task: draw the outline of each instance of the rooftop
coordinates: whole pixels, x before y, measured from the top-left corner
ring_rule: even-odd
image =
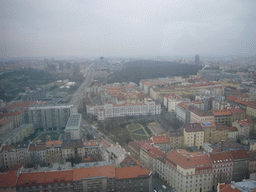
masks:
[[[244,150],[238,150],[234,151],[230,151],[230,153],[232,156],[234,160],[247,159],[249,159],[249,157],[248,153]]]
[[[181,149],[170,151],[166,158],[166,160],[176,166],[178,165],[182,167],[184,169],[189,169],[193,168],[198,169],[207,169],[211,168],[211,162],[208,156],[207,155],[200,152],[190,152],[186,150]]]
[[[184,125],[184,128],[186,132],[196,132],[203,131],[203,130],[202,126],[198,123],[194,123],[192,124],[188,124]]]
[[[15,171],[10,171],[0,174],[0,188],[14,187],[16,186],[16,182],[18,177],[17,176],[17,170]]]
[[[228,115],[232,115],[232,113],[228,110],[213,110],[212,112],[214,116],[221,116]]]
[[[213,164],[219,164],[229,162],[233,162],[233,159],[229,152],[216,152],[214,153],[210,153],[210,158]]]
[[[155,144],[170,143],[170,139],[167,135],[164,135],[160,136],[156,136],[152,137],[152,140],[154,144]]]
[[[77,113],[73,114],[71,114],[68,120],[66,127],[66,131],[72,130],[76,130],[80,128],[79,125],[80,127],[82,117],[81,114]]]
[[[89,168],[82,168],[74,169],[73,172],[73,179],[74,181],[81,180],[84,178],[97,177],[105,177],[112,178],[116,176],[115,171],[115,166],[111,165],[112,166],[93,167]]]
[[[117,180],[126,179],[130,179],[139,177],[144,176],[148,176],[152,173],[146,168],[141,166],[134,166],[132,167],[126,167],[116,168],[116,178]]]

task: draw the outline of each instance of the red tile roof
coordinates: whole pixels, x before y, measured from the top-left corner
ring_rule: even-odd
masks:
[[[17,178],[18,178],[17,175],[17,170],[15,171],[10,171],[0,174],[0,188],[14,187],[16,186]]]
[[[211,162],[208,156],[207,155],[200,152],[190,152],[186,150],[181,149],[180,149],[169,152],[166,158],[166,161],[168,161],[174,165],[176,166],[178,165],[185,169],[195,168],[197,170],[203,169],[207,169],[211,168]]]
[[[216,124],[216,130],[228,130],[228,126],[224,124]]]
[[[234,186],[231,185],[233,184],[220,184],[219,188],[219,192],[243,192]]]
[[[73,170],[67,170],[63,171],[58,171],[46,172],[45,175],[45,183],[50,183],[67,182],[72,182],[73,180]]]
[[[0,126],[2,126],[10,122],[11,121],[13,120],[10,119],[4,119],[0,120]]]
[[[230,111],[232,114],[240,113],[244,113],[246,112],[241,109],[237,107],[231,106],[230,107],[226,107],[226,109]]]
[[[216,152],[214,153],[210,153],[210,158],[212,163],[215,164],[220,164],[228,162],[233,162],[233,159],[229,152]]]
[[[228,127],[229,132],[238,132],[237,128],[235,127]]]
[[[29,151],[38,151],[45,150],[46,149],[46,145],[44,144],[31,144],[29,148]]]
[[[24,114],[24,111],[14,111],[16,112],[12,112],[4,113],[3,112],[2,117],[9,117],[16,116]]]
[[[244,159],[248,159],[249,157],[248,153],[244,150],[237,150],[235,151],[230,151],[230,153],[234,160]]]
[[[116,176],[115,171],[115,166],[111,166],[113,165],[109,166],[103,166],[99,167],[83,168],[73,169],[73,179],[74,181],[81,180],[84,178],[96,177],[105,176],[109,178],[112,178]]]
[[[163,156],[164,153],[162,152],[163,151],[157,148],[151,148],[153,149],[149,149],[147,152],[147,154],[153,158],[155,158],[155,159],[160,157]]]
[[[24,173],[20,174],[18,179],[17,186],[26,186],[38,184],[44,184],[45,182],[45,172],[35,172],[31,173]]]
[[[213,110],[212,112],[214,116],[219,116],[228,115],[232,115],[232,113],[228,110]]]
[[[126,167],[116,168],[116,180],[126,179],[130,179],[135,178],[142,176],[148,176],[150,175],[150,171],[146,168],[144,166],[143,168],[140,166],[135,166],[133,167]]]
[[[162,135],[164,136],[154,136],[152,139],[154,144],[171,143],[170,142],[170,138],[166,135]]]
[[[7,146],[3,145],[1,151],[1,152],[6,151],[10,152],[11,151],[13,150],[15,146],[13,145],[5,145]]]

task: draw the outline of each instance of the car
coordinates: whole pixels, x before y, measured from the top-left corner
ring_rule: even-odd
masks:
[[[164,189],[166,189],[168,188],[164,185],[160,186]]]
[[[155,192],[155,191],[158,192],[158,188],[156,187],[154,187],[154,191]]]

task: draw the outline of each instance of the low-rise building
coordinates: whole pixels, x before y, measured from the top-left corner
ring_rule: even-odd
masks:
[[[140,160],[140,150],[141,146],[145,143],[149,144],[152,142],[149,140],[142,140],[140,141],[132,141],[128,143],[128,146],[130,153],[135,159]]]
[[[93,141],[92,139],[91,141],[87,141],[83,142],[83,156],[86,156],[87,157],[91,155],[95,155],[100,153],[100,150],[99,149],[100,145],[99,141],[95,140]]]
[[[121,162],[125,159],[128,154],[120,145],[115,145],[104,149],[105,155],[107,157],[107,161],[109,161],[113,160],[115,162],[115,166],[118,167],[119,167]]]

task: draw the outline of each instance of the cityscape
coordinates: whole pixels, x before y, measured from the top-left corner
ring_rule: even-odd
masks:
[[[256,68],[254,19],[256,4],[249,2],[204,2],[197,0],[193,3],[187,1],[135,2],[108,2],[51,1],[12,1],[8,2],[0,0],[0,6],[4,8],[0,21],[3,27],[0,31],[2,38],[0,48],[0,192],[55,192],[59,191],[76,192],[226,192],[256,192]]]

